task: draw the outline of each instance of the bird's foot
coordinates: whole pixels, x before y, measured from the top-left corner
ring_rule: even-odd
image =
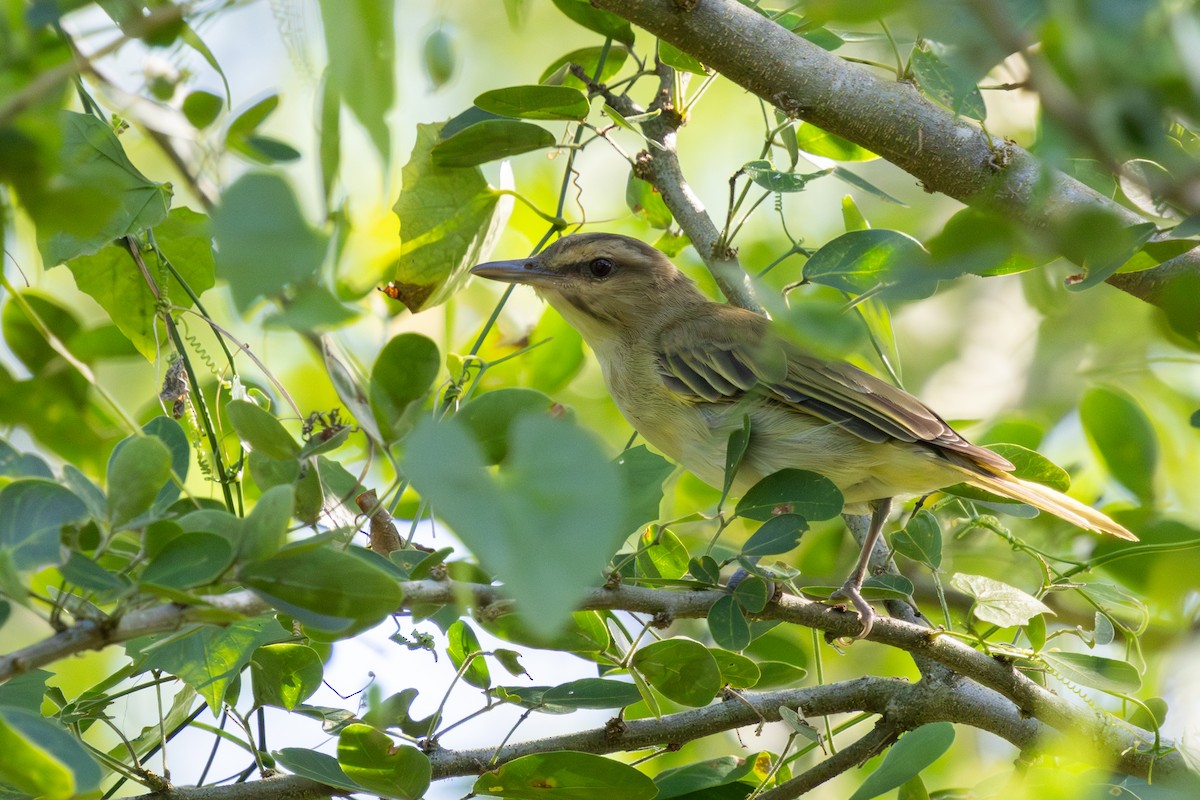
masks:
[[[831,595],[831,599],[838,600],[848,600],[854,607],[858,614],[862,628],[858,633],[849,638],[856,640],[864,639],[871,633],[876,615],[873,609],[861,594],[861,584],[851,579],[845,582],[842,587]]]

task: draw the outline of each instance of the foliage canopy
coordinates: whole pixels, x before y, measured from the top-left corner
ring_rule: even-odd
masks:
[[[0,797],[70,798],[167,792],[186,798],[219,781],[227,798],[362,793],[388,797],[719,798],[1001,796],[1197,796],[1185,742],[1193,701],[1180,680],[1196,609],[1200,315],[1200,88],[1195,71],[1200,13],[1167,0],[739,3],[734,0],[514,0],[419,11],[367,0],[314,3],[321,33],[308,32],[290,4],[34,1],[0,10],[0,242],[5,246],[0,374]],[[1099,505],[1142,538],[1135,544],[1100,541],[1022,506],[961,485],[904,507],[866,588],[888,611],[868,640],[847,645],[856,617],[824,602],[852,561],[839,492],[822,475],[787,469],[740,496],[702,485],[629,436],[575,330],[521,294],[468,284],[468,268],[495,253],[517,258],[582,225],[651,240],[708,290],[770,315],[814,353],[852,361],[919,392],[1032,479]],[[750,432],[729,438],[727,474],[738,469]],[[255,26],[270,12],[278,25],[279,59]],[[211,772],[218,747],[238,769],[232,777]],[[244,65],[262,47],[265,78]]]

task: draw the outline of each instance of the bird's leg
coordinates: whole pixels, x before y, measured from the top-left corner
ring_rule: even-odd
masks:
[[[832,597],[849,600],[854,606],[860,617],[862,629],[854,638],[861,639],[869,635],[873,627],[875,612],[861,594],[861,588],[867,574],[873,550],[882,533],[882,529],[891,509],[891,498],[885,498],[873,502],[869,529],[862,543],[859,559],[853,571],[839,590]]]

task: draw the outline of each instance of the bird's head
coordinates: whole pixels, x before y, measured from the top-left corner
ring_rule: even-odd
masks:
[[[594,346],[608,338],[629,333],[635,334],[674,318],[673,309],[682,308],[685,314],[688,304],[707,301],[690,280],[679,271],[662,252],[638,240],[621,235],[602,233],[585,233],[563,237],[537,255],[522,259],[481,264],[470,270],[473,274],[499,281],[530,285]]]

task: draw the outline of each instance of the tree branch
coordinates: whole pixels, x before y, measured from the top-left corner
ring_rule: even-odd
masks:
[[[1114,216],[1123,225],[1138,225],[1146,220],[1072,178],[1045,167],[1027,151],[1009,142],[993,143],[981,129],[926,100],[911,84],[885,80],[820,48],[734,0],[697,0],[683,4],[674,0],[593,0],[593,4],[623,17],[686,52],[785,113],[799,117],[869,149],[918,178],[927,190],[940,192],[969,205],[993,210],[1038,229],[1053,224],[1085,208],[1099,209]],[[1110,277],[1108,282],[1150,304],[1165,305],[1169,287],[1200,281],[1200,250],[1194,249],[1154,269]],[[1200,323],[1190,317],[1183,322]]]
[[[764,310],[755,297],[749,277],[740,264],[734,251],[723,243],[719,232],[702,204],[685,179],[676,152],[676,131],[683,122],[671,100],[675,72],[670,66],[659,63],[656,68],[659,79],[659,89],[649,110],[660,112],[656,116],[641,123],[642,132],[652,145],[636,156],[635,174],[655,187],[674,218],[689,239],[730,304],[760,313]],[[593,82],[584,70],[577,68],[572,70],[573,75],[587,84],[590,93],[603,96],[608,105],[627,118],[647,113],[627,95],[611,93],[604,85]]]
[[[1070,702],[1027,678],[1008,660],[977,651],[952,637],[899,619],[879,618],[867,640],[891,646],[948,668],[954,675],[930,671],[918,687],[946,687],[948,694],[930,694],[919,702],[887,705],[889,718],[907,724],[938,720],[958,721],[980,727],[982,716],[976,710],[959,717],[968,700],[977,708],[994,693],[1010,702],[1006,725],[1015,726],[1022,716],[1033,717],[1050,728],[1089,740],[1094,750],[1127,774],[1163,778],[1187,769],[1177,751],[1162,756],[1147,752],[1153,735]],[[213,620],[214,609],[230,617],[258,615],[270,607],[247,590],[202,598],[203,603],[191,606],[167,604],[126,614],[108,626],[87,620],[32,646],[0,658],[0,679],[82,652],[153,633],[176,630],[188,624]],[[622,610],[654,614],[666,618],[703,618],[725,591],[674,591],[622,586],[591,590],[579,608],[587,610]],[[417,581],[401,583],[405,606],[469,603],[480,616],[497,616],[513,609],[499,587],[455,582]],[[852,636],[860,630],[857,616],[840,608],[792,596],[784,596],[753,617],[760,619],[775,619],[817,629],[835,637]],[[1015,743],[1029,734],[1018,727],[1007,732],[994,731]],[[626,748],[637,739],[625,739],[622,746]],[[945,704],[934,703],[931,698],[945,698]],[[834,713],[815,708],[812,713]]]
[[[885,718],[875,730],[886,729],[892,738],[934,720],[965,723],[996,734],[1025,750],[1048,732],[1044,725],[1024,716],[1000,696],[984,689],[964,693],[951,684],[925,681],[915,684],[892,678],[866,677],[828,685],[753,694],[730,695],[724,702],[654,718],[636,720],[509,745],[498,751],[491,747],[454,751],[437,748],[430,753],[433,780],[481,774],[522,756],[565,750],[604,754],[680,744],[746,726],[781,720],[780,707],[796,709],[806,718],[867,711]],[[148,794],[142,797],[175,800],[276,800],[322,796],[313,782],[291,775],[240,786],[240,793],[234,793],[234,787],[175,787],[165,792]],[[824,775],[823,781],[858,764],[878,750],[862,755],[864,748],[857,743],[846,749],[857,756],[829,758],[804,775]],[[861,741],[876,741],[871,733]]]
[[[316,800],[333,796],[342,796],[352,794],[347,790],[322,784],[297,775],[276,775],[259,781],[218,786],[190,787],[173,787],[163,791],[153,792],[138,796],[132,800]]]
[[[863,763],[895,742],[902,732],[898,727],[885,721],[881,721],[870,732],[857,741],[836,753],[805,772],[758,796],[760,800],[791,800],[800,796],[830,779]]]
[[[177,630],[189,624],[212,620],[217,614],[232,619],[255,616],[270,610],[270,606],[247,590],[227,594],[206,596],[200,604],[187,606],[172,603],[129,612],[121,616],[99,621],[87,619],[79,621],[71,627],[33,645],[0,657],[0,682],[36,668],[88,650],[96,650],[146,635]]]
[[[863,711],[884,716],[898,733],[935,721],[968,723],[1006,739],[1021,749],[1030,747],[1049,730],[1037,721],[1024,717],[999,695],[985,690],[964,694],[950,684],[923,681],[915,684],[892,678],[866,677],[833,684],[763,693],[741,693],[711,705],[654,718],[641,719],[509,745],[496,752],[495,747],[458,751],[435,750],[431,755],[434,779],[482,773],[487,765],[493,767],[522,756],[567,749],[600,754],[631,751],[664,745],[676,745],[738,728],[781,720],[780,707],[796,709],[806,718]]]

